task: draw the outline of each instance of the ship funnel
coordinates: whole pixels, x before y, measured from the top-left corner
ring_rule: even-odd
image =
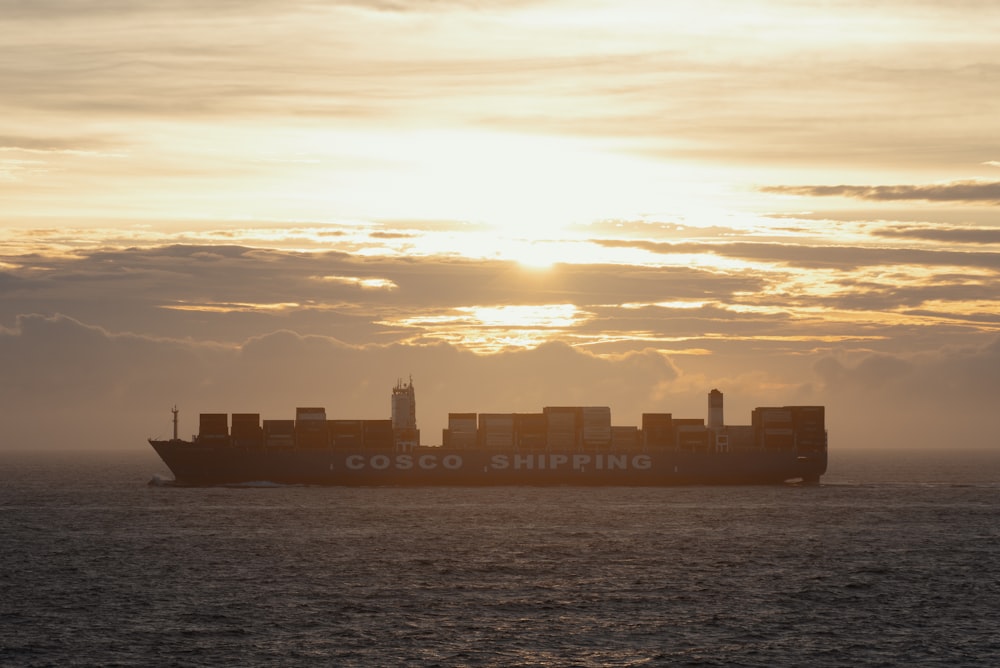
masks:
[[[717,389],[713,389],[708,395],[708,407],[707,426],[712,429],[721,429],[724,425],[723,402],[723,393]]]

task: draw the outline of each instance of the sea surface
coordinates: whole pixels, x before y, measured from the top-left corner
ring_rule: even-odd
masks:
[[[172,477],[153,452],[140,448],[120,453],[0,453],[0,666],[291,666],[1000,666],[1000,453],[833,453],[830,472],[819,486],[639,488],[331,488],[309,487],[177,488],[163,483]]]

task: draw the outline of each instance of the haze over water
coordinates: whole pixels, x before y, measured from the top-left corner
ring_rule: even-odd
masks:
[[[0,663],[7,665],[285,665],[304,662],[337,665],[621,666],[652,665],[840,666],[881,665],[994,666],[1000,658],[1000,627],[993,614],[998,604],[1000,459],[981,453],[949,459],[911,454],[903,467],[888,454],[839,457],[825,483],[817,487],[548,488],[332,488],[300,487],[176,488],[145,484],[153,476],[170,476],[147,451],[110,455],[1,455],[0,523],[5,546],[0,561]]]

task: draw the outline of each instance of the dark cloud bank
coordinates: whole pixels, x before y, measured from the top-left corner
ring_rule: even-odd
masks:
[[[1000,182],[966,181],[935,185],[878,185],[874,186],[846,185],[825,186],[821,185],[795,186],[773,186],[760,188],[764,192],[779,194],[819,197],[836,196],[876,201],[922,200],[936,202],[962,202],[1000,204]]]
[[[333,418],[387,418],[389,390],[396,379],[412,374],[418,388],[418,414],[426,443],[437,443],[448,412],[536,411],[546,404],[611,405],[616,424],[636,424],[642,411],[669,411],[680,416],[703,417],[706,392],[718,383],[730,398],[729,423],[748,423],[750,406],[778,403],[822,403],[828,406],[828,423],[834,448],[919,447],[995,447],[998,431],[988,420],[1000,390],[1000,339],[985,347],[955,347],[907,358],[873,354],[852,358],[820,353],[808,361],[813,370],[797,385],[769,391],[738,380],[741,370],[732,369],[733,377],[702,375],[696,357],[679,362],[651,349],[602,358],[557,342],[539,348],[479,356],[450,345],[349,345],[335,339],[280,331],[248,339],[238,346],[115,333],[62,316],[25,315],[0,332],[0,362],[5,370],[0,390],[5,411],[3,449],[143,448],[145,437],[170,435],[170,407],[176,402],[182,409],[182,435],[196,430],[198,412],[261,412],[265,418],[290,418],[298,405],[324,405]]]

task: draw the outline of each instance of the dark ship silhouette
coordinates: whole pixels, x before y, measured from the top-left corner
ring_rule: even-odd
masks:
[[[759,407],[752,411],[751,425],[725,425],[723,418],[723,393],[713,389],[708,395],[708,419],[675,418],[669,413],[644,413],[641,426],[612,426],[610,408],[603,406],[550,406],[537,413],[450,413],[440,446],[422,446],[417,426],[415,389],[412,380],[398,382],[392,391],[391,420],[328,420],[324,407],[297,407],[295,420],[263,420],[255,413],[202,413],[198,433],[190,441],[177,438],[177,411],[174,407],[174,434],[171,440],[148,440],[181,485],[226,485],[265,481],[282,484],[333,485],[465,485],[614,485],[637,486],[744,484],[817,483],[827,468],[827,437],[824,406]]]

